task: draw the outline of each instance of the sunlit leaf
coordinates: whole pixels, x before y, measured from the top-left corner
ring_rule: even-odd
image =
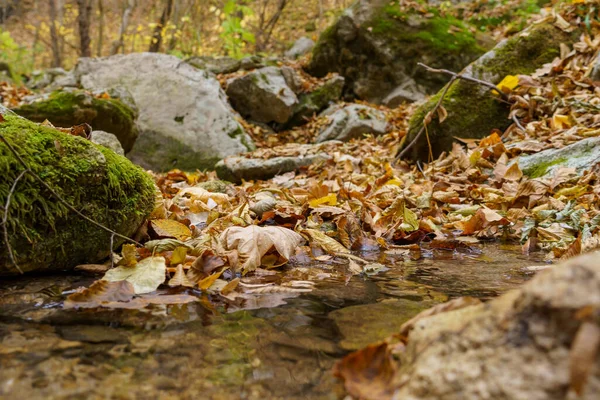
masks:
[[[149,257],[139,261],[134,267],[117,267],[108,271],[102,279],[112,282],[121,281],[125,280],[131,283],[136,294],[147,293],[154,291],[165,281],[166,273],[166,260],[162,257]]]

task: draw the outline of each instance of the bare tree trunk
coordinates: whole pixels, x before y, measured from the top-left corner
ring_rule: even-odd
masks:
[[[92,4],[91,0],[77,0],[78,10],[78,23],[80,42],[80,57],[91,57],[91,50],[90,25],[91,21],[90,20],[92,9]]]
[[[169,19],[172,11],[173,5],[173,0],[166,0],[166,4],[158,24],[155,28],[153,34],[149,48],[149,52],[159,52],[163,36],[163,29],[165,25]]]
[[[131,14],[136,4],[136,0],[128,0],[127,5],[122,15],[122,21],[121,26],[119,31],[119,35],[117,40],[113,41],[111,48],[110,55],[114,55],[118,53],[119,49],[124,46],[124,36],[128,26]]]
[[[96,53],[97,57],[101,57],[102,55],[103,42],[104,30],[104,7],[103,0],[98,0],[97,5],[99,13],[98,26],[98,35],[97,48]]]
[[[270,40],[273,30],[277,23],[283,11],[288,4],[289,0],[279,0],[276,10],[269,20],[263,25],[262,21],[259,27],[258,38],[256,45],[256,51],[259,52],[265,50]],[[262,15],[260,19],[264,18]]]
[[[185,22],[181,22],[181,16],[183,7],[180,0],[179,1],[175,1],[173,9],[171,21],[175,27],[175,31],[171,35],[167,48],[167,51],[173,51],[177,44],[177,35],[176,37],[177,30],[181,30],[185,27]]]
[[[53,58],[52,65],[54,67],[60,67],[62,63],[61,56],[59,41],[59,38],[56,26],[57,12],[55,0],[49,0],[50,26],[51,42],[52,54]]]

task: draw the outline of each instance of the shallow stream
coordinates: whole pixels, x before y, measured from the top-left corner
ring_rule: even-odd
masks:
[[[543,264],[541,256],[522,256],[519,247],[490,244],[481,247],[481,254],[453,251],[427,252],[419,261],[406,261],[382,254],[360,254],[365,258],[384,263],[390,269],[372,276],[353,276],[342,280],[329,278],[317,281],[313,292],[298,295],[266,294],[246,309],[231,310],[213,301],[210,296],[189,290],[177,292],[199,296],[198,302],[173,305],[151,305],[141,309],[65,309],[61,306],[66,294],[81,286],[89,286],[96,278],[82,275],[58,275],[5,279],[0,280],[0,399],[88,399],[105,398],[128,399],[336,399],[344,397],[342,387],[331,374],[333,364],[350,351],[395,333],[401,324],[422,310],[451,298],[466,295],[489,299],[519,285],[530,277],[524,267]]]

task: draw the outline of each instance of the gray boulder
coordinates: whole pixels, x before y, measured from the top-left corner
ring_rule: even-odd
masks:
[[[289,80],[284,75],[281,68],[271,67],[265,67],[253,71],[244,76],[232,79],[228,82],[226,92],[234,108],[243,116],[259,122],[269,123],[274,122],[283,124],[287,122],[293,114],[294,108],[298,103],[298,98],[288,84]]]
[[[416,86],[416,84],[409,83],[405,84],[396,88],[390,93],[382,100],[382,104],[390,108],[395,108],[405,103],[412,103],[421,101],[425,99],[425,97],[422,92],[420,92]]]
[[[600,163],[600,137],[594,137],[582,140],[559,149],[549,149],[533,154],[518,157],[517,161],[522,172],[531,178],[539,178],[548,176],[552,176],[557,169],[562,167],[575,169],[575,173],[581,175],[585,170],[590,170],[596,165]]]
[[[295,41],[291,48],[285,52],[285,57],[292,59],[296,59],[310,52],[314,48],[315,42],[311,39],[306,37],[302,37]]]
[[[237,121],[235,112],[231,109],[218,82],[211,73],[193,67],[172,56],[156,53],[136,53],[96,59],[82,58],[75,68],[75,74],[81,86],[88,89],[123,87],[131,93],[139,110],[138,126],[140,130],[140,136],[128,157],[143,167],[158,170],[167,170],[175,167],[186,170],[205,169],[211,168],[224,157],[253,149],[253,143]]]
[[[331,72],[337,72],[344,76],[350,92],[362,99],[378,104],[397,87],[413,80],[418,81],[420,93],[427,94],[437,91],[447,81],[446,77],[427,73],[417,66],[418,61],[436,67],[458,71],[485,52],[490,46],[489,40],[484,40],[467,22],[444,18],[443,16],[424,16],[414,8],[401,6],[398,2],[391,2],[387,0],[360,0],[344,11],[335,23],[322,33],[313,51],[313,56],[308,67],[308,72],[318,77],[322,77]]]
[[[248,158],[237,156],[226,158],[218,163],[215,168],[219,178],[228,181],[236,183],[240,183],[244,180],[266,180],[278,175],[305,167],[317,162],[325,161],[331,158],[326,153],[318,153],[316,154],[301,156],[289,156],[275,157],[270,159]]]
[[[387,129],[387,123],[385,113],[371,107],[356,104],[352,104],[332,112],[327,118],[329,119],[329,125],[323,128],[317,137],[315,141],[319,143],[330,140],[348,141],[355,138],[359,138],[366,134],[381,135],[385,133]]]
[[[439,314],[419,320],[409,334],[407,348],[399,355],[398,368],[389,379],[391,398],[418,400],[450,399],[473,400],[489,399],[502,400],[517,399],[540,400],[556,400],[570,398],[588,400],[597,399],[600,392],[600,359],[596,353],[600,320],[597,311],[600,307],[600,253],[596,252],[568,260],[541,273],[523,287],[489,302]],[[576,398],[574,390],[581,391]]]
[[[94,143],[103,146],[112,150],[117,154],[124,156],[125,153],[121,144],[118,139],[114,134],[99,130],[96,130],[91,132],[90,140]]]

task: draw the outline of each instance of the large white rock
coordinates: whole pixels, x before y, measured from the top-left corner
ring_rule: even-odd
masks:
[[[136,53],[95,59],[81,58],[74,71],[77,80],[83,88],[92,90],[122,87],[130,92],[139,110],[138,124],[140,129],[140,135],[133,149],[128,155],[131,160],[146,168],[158,170],[167,170],[175,167],[186,170],[211,168],[222,158],[253,149],[254,145],[236,119],[237,115],[230,107],[218,81],[208,72],[193,67],[172,56],[155,53]]]

